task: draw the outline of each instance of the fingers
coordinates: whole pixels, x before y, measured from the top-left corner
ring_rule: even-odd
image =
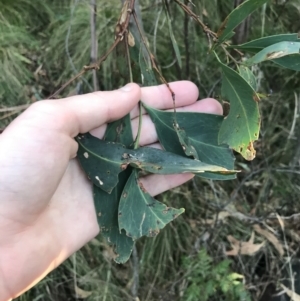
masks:
[[[70,97],[65,99],[40,101],[33,105],[18,118],[16,120],[15,124],[25,121],[30,124],[37,125],[41,128],[60,131],[66,133],[72,137],[76,136],[79,133],[85,133],[104,124],[121,118],[131,111],[141,98],[141,88],[136,84],[129,84],[118,90],[112,91],[98,92]]]
[[[223,110],[221,104],[216,100],[211,98],[207,98],[192,104],[188,106],[179,108],[177,111],[180,112],[199,112],[213,114],[217,114],[221,115]],[[159,139],[156,132],[155,126],[148,115],[144,115],[142,121],[142,133],[140,139],[140,145],[143,146],[154,143]],[[138,129],[139,118],[135,118],[132,122],[133,137],[136,137]]]
[[[165,110],[173,108],[173,100],[170,91],[167,86],[163,84],[158,86],[146,87],[142,88],[141,93],[141,100],[146,104],[157,109]],[[169,84],[171,89],[175,94],[175,103],[176,107],[186,106],[196,102],[198,99],[199,92],[197,86],[193,83],[189,81],[177,81]],[[137,106],[131,112],[131,118],[135,118],[140,114]]]
[[[189,173],[185,174],[165,175],[162,175],[152,174],[141,178],[141,181],[144,187],[149,193],[150,195],[155,196],[166,191],[181,185],[194,177],[194,175]]]
[[[164,110],[173,108],[173,100],[170,91],[166,85],[158,85],[160,86],[144,87],[141,90],[141,100],[145,103],[154,108]],[[196,85],[189,81],[178,81],[169,84],[174,93],[176,98],[175,103],[176,107],[182,107],[187,106],[196,102],[198,98],[199,91]],[[104,125],[91,131],[91,134],[99,138],[103,137],[106,129],[106,125]],[[131,112],[131,118],[133,119],[139,116],[139,109],[136,105]],[[143,114],[146,113],[143,107]],[[207,107],[206,105],[202,107]]]

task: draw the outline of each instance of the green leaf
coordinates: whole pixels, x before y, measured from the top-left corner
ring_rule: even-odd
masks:
[[[167,206],[157,201],[147,192],[138,178],[138,174],[137,170],[134,170],[126,184],[122,193],[119,208],[119,228],[125,230],[127,235],[134,240],[146,235],[147,236],[152,237],[158,234],[160,229],[164,228],[166,224],[167,224],[184,212],[183,208],[179,209],[175,209]]]
[[[248,66],[249,66],[260,63],[264,61],[272,60],[280,58],[294,54],[298,54],[299,57],[300,47],[300,42],[289,42],[283,41],[285,42],[280,42],[267,47],[260,51],[252,57],[244,62],[242,63]]]
[[[185,157],[173,153],[150,147],[142,147],[135,150],[128,150],[121,156],[124,158],[123,163],[127,163],[134,167],[151,173],[158,174],[171,174],[188,173],[188,172],[196,174],[206,172],[204,171],[216,172],[220,172],[226,174],[228,173],[231,174],[236,172],[232,170],[228,170],[225,168],[211,164],[207,164],[198,160]]]
[[[241,154],[246,160],[253,160],[256,153],[253,146],[253,142],[258,139],[260,126],[260,116],[258,106],[258,102],[259,98],[251,86],[247,83],[245,79],[236,72],[219,61],[223,73],[222,82],[222,96],[226,99],[230,101],[230,111],[228,116],[223,121],[219,134],[219,143],[225,143]]]
[[[238,6],[229,14],[221,25],[217,33],[218,39],[218,43],[221,43],[231,38],[234,34],[233,29],[237,27],[240,23],[254,11],[268,1],[269,0],[249,0],[244,2]]]
[[[234,157],[231,150],[225,145],[218,145],[218,135],[224,116],[191,112],[177,112],[176,116],[178,121],[188,135],[189,141],[196,151],[199,160],[205,163],[221,166],[230,170],[234,169]],[[160,111],[143,104],[151,119],[155,125],[159,140],[165,150],[175,153],[182,156],[186,156],[178,139],[177,134],[173,126],[173,112]],[[226,175],[206,172],[198,176],[212,179],[221,180],[231,179],[235,178],[235,175]]]
[[[131,121],[130,114],[127,114],[126,116],[121,119],[120,119],[109,124],[108,125],[103,139],[110,142],[120,143],[128,147],[132,146],[133,142],[132,132],[131,125]]]
[[[110,193],[117,184],[118,182],[118,174],[128,166],[123,164],[122,155],[125,151],[123,145],[112,142],[106,142],[102,140],[95,137],[88,133],[76,136],[76,141],[78,142],[79,146],[77,157],[82,167],[90,179],[93,183],[95,185],[107,192]]]
[[[290,69],[296,71],[300,71],[300,54],[293,54],[295,55],[291,55],[273,60],[274,63],[277,64],[282,67]]]
[[[238,68],[239,73],[247,82],[253,89],[255,91],[257,91],[257,84],[255,75],[253,73],[248,67],[240,65]]]
[[[150,62],[149,55],[143,47],[141,45],[139,53],[139,64],[141,73],[142,85],[145,86],[152,86],[157,85],[157,81]]]
[[[125,263],[129,258],[131,254],[133,248],[134,242],[131,238],[127,236],[124,230],[119,231],[118,218],[118,210],[120,197],[124,187],[131,173],[131,169],[128,169],[119,175],[119,181],[118,185],[114,189],[110,195],[95,185],[94,186],[94,200],[96,212],[101,234],[105,237],[108,243],[113,246],[114,251],[116,255],[115,261],[118,263]]]
[[[169,35],[171,39],[172,44],[176,57],[179,67],[182,68],[182,62],[179,48],[173,31],[171,18],[170,17],[167,6],[166,7],[166,3],[164,0],[164,8],[167,21],[169,30]]]
[[[134,76],[134,81],[142,83],[143,86],[150,86],[157,85],[156,77],[152,69],[151,62],[148,51],[143,43],[139,32],[137,27],[135,23],[130,23],[130,31],[134,40],[134,46],[129,47],[132,64],[132,70],[138,70],[137,74],[139,74],[138,78]]]
[[[101,233],[107,240],[108,244],[112,245],[116,256],[114,260],[118,263],[125,263],[129,258],[133,249],[134,241],[126,235],[124,230],[120,231],[118,223],[118,210],[120,197],[124,187],[132,171],[129,167],[127,169],[119,174],[119,181],[117,185],[110,194],[107,193],[100,188],[94,185],[94,200],[97,217]],[[128,147],[133,146],[133,140],[130,115],[129,114],[121,119],[111,123],[108,126],[105,135],[105,140],[115,142],[121,143]]]
[[[299,35],[296,33],[292,34],[285,34],[270,36],[251,41],[247,43],[240,45],[233,45],[228,48],[235,48],[254,53],[257,53],[268,47],[281,42],[295,42],[300,43]],[[297,54],[293,54],[283,57],[271,60],[276,64],[282,67],[297,71],[300,71],[300,55],[298,52]]]
[[[244,51],[252,52],[256,53],[260,51],[265,48],[277,43],[286,41],[287,42],[300,42],[299,37],[297,33],[293,33],[295,34],[284,34],[269,36],[257,39],[240,45],[232,45],[228,47],[230,48],[241,49]]]
[[[204,163],[200,161],[188,158],[158,149],[147,147],[143,147],[135,150],[127,149],[121,144],[111,142],[107,142],[97,138],[88,133],[78,136],[76,140],[79,142],[78,158],[83,169],[94,184],[110,194],[118,182],[118,174],[122,171],[126,169],[128,165],[135,167],[151,173],[160,174],[195,173],[202,173],[206,171],[215,172],[219,172],[223,174],[231,174],[236,172],[219,166]]]
[[[184,152],[188,157],[192,157],[198,160],[199,160],[199,157],[195,148],[192,144],[192,142],[190,138],[187,135],[186,131],[180,128],[175,128],[176,133],[180,143]]]

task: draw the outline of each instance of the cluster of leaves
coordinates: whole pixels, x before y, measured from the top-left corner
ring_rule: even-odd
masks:
[[[201,249],[196,257],[188,257],[184,258],[183,264],[187,272],[186,278],[188,282],[187,284],[187,288],[184,293],[183,299],[187,301],[198,301],[201,295],[201,300],[205,301],[209,300],[213,296],[218,296],[219,300],[226,301],[236,300],[245,301],[250,301],[251,299],[243,283],[243,276],[233,272],[230,266],[232,261],[228,260],[224,260],[215,265],[213,258],[209,255],[205,249]]]
[[[259,95],[256,90],[256,78],[248,67],[266,60],[271,60],[280,65],[298,71],[299,53],[299,43],[297,35],[281,35],[268,37],[232,47],[257,53],[251,58],[237,65],[237,71],[226,65],[216,56],[222,71],[222,99],[230,101],[230,112],[226,117],[197,113],[177,113],[174,107],[174,112],[164,112],[144,105],[157,130],[159,140],[165,151],[143,147],[138,149],[139,132],[135,141],[132,135],[130,119],[129,115],[109,125],[103,141],[88,134],[78,136],[79,150],[78,155],[79,161],[94,185],[94,200],[101,232],[114,247],[116,254],[116,262],[122,263],[129,259],[135,240],[143,236],[155,236],[165,225],[184,212],[184,209],[170,208],[151,197],[139,180],[139,173],[170,174],[192,172],[198,176],[216,180],[227,180],[235,177],[234,160],[231,149],[238,151],[247,161],[255,158],[254,142],[259,137],[260,119],[258,107]],[[153,57],[147,45],[146,40],[135,17],[135,23],[131,24],[129,30],[122,42],[117,45],[118,63],[120,76],[149,86],[158,83],[153,70],[157,71],[159,79],[166,83],[154,62]],[[236,8],[225,20],[216,34],[212,52],[219,46],[227,47],[226,40],[232,37],[234,28],[253,11],[268,1],[247,0]],[[180,55],[175,38],[169,25],[171,42],[178,62],[180,62]],[[125,19],[130,1],[125,1],[118,25],[122,28],[121,20]],[[166,7],[166,18],[170,21]],[[176,98],[170,90],[175,102]]]

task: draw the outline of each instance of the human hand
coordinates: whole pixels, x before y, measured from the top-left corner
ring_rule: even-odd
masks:
[[[137,104],[140,99],[151,106],[160,109],[172,109],[173,103],[169,91],[165,85],[143,88],[135,84],[130,84],[119,90],[106,92],[98,92],[56,100],[48,100],[35,103],[9,125],[0,137],[0,281],[0,301],[6,301],[16,297],[30,288],[71,255],[99,233],[99,229],[93,203],[92,186],[75,159],[78,146],[73,138],[79,133],[91,132],[94,136],[103,137],[107,123],[120,118],[131,112],[133,132],[136,136],[138,124],[138,111]],[[197,102],[198,90],[192,82],[182,81],[169,84],[176,95],[176,105],[180,110],[222,114],[222,107],[216,100],[206,99]],[[179,175],[149,175],[142,179],[143,184],[150,194],[155,195],[182,184],[193,177],[190,173]],[[143,118],[142,132],[140,145],[151,145],[157,143],[157,136],[154,125],[146,114]]]

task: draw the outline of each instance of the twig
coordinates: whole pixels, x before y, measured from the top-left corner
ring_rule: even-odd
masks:
[[[96,0],[91,0],[91,46],[91,62],[93,65],[96,61],[97,63],[97,56],[98,50],[97,52],[98,47],[96,29],[96,23],[97,11],[97,7]],[[97,72],[94,68],[93,73],[93,83],[94,91],[98,91],[99,89],[97,74]]]
[[[133,14],[134,8],[135,0],[127,0],[124,4],[122,10],[118,23],[116,27],[116,34],[114,43],[111,46],[106,52],[105,54],[101,56],[98,62],[92,64],[87,66],[84,66],[82,70],[76,75],[68,81],[59,89],[52,95],[48,99],[55,97],[56,96],[75,80],[79,78],[88,71],[91,70],[99,70],[101,65],[107,58],[119,43],[120,42],[124,39],[124,35],[127,30],[129,23],[132,12]]]
[[[13,111],[22,110],[27,108],[32,104],[24,104],[26,105],[22,105],[6,108],[2,108],[0,109],[0,113],[4,113]]]
[[[203,31],[211,37],[212,37],[213,41],[216,41],[217,39],[217,34],[214,32],[207,26],[203,23],[199,16],[198,16],[186,5],[180,1],[178,0],[172,0],[174,1],[191,17],[202,27]]]
[[[189,15],[187,14],[185,14],[184,23],[184,39],[186,58],[185,75],[188,80],[190,77],[190,55],[189,38]],[[190,2],[188,0],[184,0],[186,1],[185,3],[186,5]],[[208,34],[208,38],[210,42],[210,37]]]

